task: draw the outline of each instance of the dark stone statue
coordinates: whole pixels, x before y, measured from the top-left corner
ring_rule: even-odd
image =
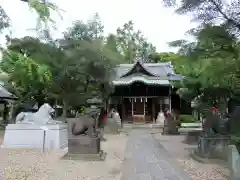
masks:
[[[230,129],[229,122],[230,122],[229,118],[222,116],[221,116],[216,112],[207,111],[205,114],[205,120],[203,124],[203,134],[199,139],[197,153],[199,156],[207,158],[218,158],[225,159],[225,151],[228,144],[230,140],[230,135],[229,137]]]
[[[72,135],[78,136],[79,135],[85,135],[92,136],[96,135],[96,119],[93,117],[89,115],[85,115],[81,116],[73,122],[71,123],[70,128]]]
[[[229,124],[230,120],[227,116],[223,117],[222,117],[215,113],[213,113],[210,111],[208,111],[205,115],[205,120],[203,124],[203,132],[205,136],[211,135],[215,134],[215,135],[219,134],[220,135],[225,135],[230,133],[230,128]]]
[[[64,156],[68,159],[72,159],[91,160],[104,160],[106,155],[107,154],[102,152],[104,151],[101,151],[100,144],[100,136],[99,134],[96,130],[97,126],[97,120],[99,112],[95,111],[97,112],[92,112],[85,115],[83,115],[69,123],[68,147],[68,152],[66,156]]]
[[[239,134],[240,128],[240,106],[236,106],[231,116],[231,119],[230,117],[228,122],[228,124],[227,122],[229,128],[230,134]]]

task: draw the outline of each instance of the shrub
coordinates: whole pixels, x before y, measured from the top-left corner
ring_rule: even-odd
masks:
[[[196,119],[191,115],[180,115],[179,118],[180,123],[191,123],[196,122]]]

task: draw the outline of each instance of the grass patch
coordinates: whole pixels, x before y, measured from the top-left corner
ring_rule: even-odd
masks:
[[[185,114],[181,115],[180,114],[179,119],[180,123],[192,123],[196,122],[196,119],[191,115],[183,115]]]

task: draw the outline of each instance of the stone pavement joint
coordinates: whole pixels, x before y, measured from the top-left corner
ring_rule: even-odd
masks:
[[[151,134],[150,131],[146,131],[138,129],[129,132],[128,140],[126,150],[126,155],[124,160],[122,176],[122,180],[190,180],[190,178],[177,164],[177,163],[163,147]]]

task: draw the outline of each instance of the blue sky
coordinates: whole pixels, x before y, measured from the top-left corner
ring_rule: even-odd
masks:
[[[53,19],[56,21],[58,29],[53,32],[55,38],[61,37],[63,31],[72,24],[75,20],[81,20],[85,21],[92,17],[94,13],[98,12],[102,20],[105,27],[105,34],[115,33],[117,28],[130,20],[134,22],[136,28],[141,30],[150,42],[154,44],[159,52],[171,51],[166,42],[184,38],[190,38],[185,36],[185,31],[197,25],[190,22],[191,17],[185,16],[180,16],[174,13],[173,9],[164,8],[160,0],[50,0],[66,12],[62,12],[63,17],[62,21],[56,13],[52,15]],[[22,2],[19,0],[0,0],[0,7],[1,5],[11,19],[12,27],[12,37],[22,37],[28,35],[35,35],[36,33],[30,29],[34,29],[36,26],[36,14],[30,11],[26,3]],[[3,34],[0,39],[2,45],[4,41]]]

